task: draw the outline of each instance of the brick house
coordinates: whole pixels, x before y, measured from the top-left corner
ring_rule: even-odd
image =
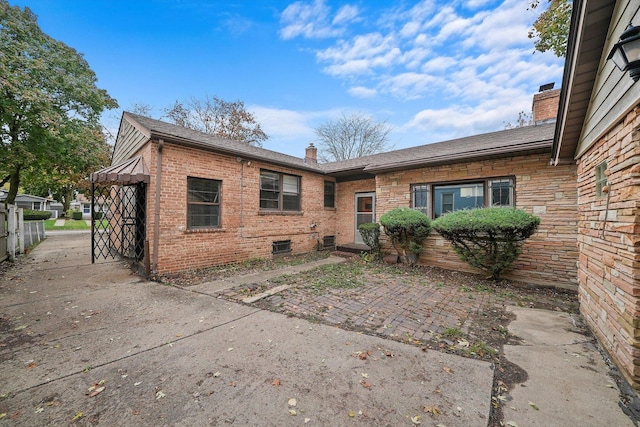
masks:
[[[578,215],[578,274],[580,310],[596,336],[634,388],[640,388],[640,83],[632,81],[627,72],[621,72],[607,56],[629,23],[640,25],[640,2],[628,0],[575,1],[554,145],[552,151],[552,163],[562,168],[577,163]]]
[[[321,247],[345,246],[363,244],[356,226],[364,222],[376,222],[385,211],[401,206],[417,208],[433,218],[452,210],[468,207],[492,205],[516,206],[535,214],[543,219],[538,233],[524,244],[523,253],[507,277],[535,283],[575,287],[577,283],[576,270],[576,164],[554,166],[548,165],[560,90],[547,90],[533,96],[534,125],[410,148],[345,161],[322,164],[316,163],[316,149],[311,143],[303,159],[216,137],[167,123],[128,113],[123,114],[112,161],[114,166],[93,174],[94,185],[138,186],[138,194],[133,196],[111,194],[111,199],[134,200],[139,204],[136,212],[124,215],[115,207],[111,218],[127,217],[119,228],[114,222],[108,243],[109,247],[130,246],[121,253],[133,253],[148,273],[166,273],[287,253],[305,253]],[[431,235],[419,262],[451,269],[473,271],[466,263],[461,262],[442,238]]]

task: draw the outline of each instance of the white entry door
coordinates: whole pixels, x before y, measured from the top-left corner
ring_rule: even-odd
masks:
[[[364,242],[358,228],[360,224],[375,222],[375,193],[360,193],[356,194],[355,201],[355,243],[364,244]]]

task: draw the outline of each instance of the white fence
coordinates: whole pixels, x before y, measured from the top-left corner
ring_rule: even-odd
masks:
[[[45,229],[44,220],[24,222],[23,209],[9,204],[6,214],[7,229],[5,234],[6,236],[6,250],[4,251],[10,260],[15,260],[16,254],[24,254],[26,249],[45,238]],[[1,253],[0,260],[3,260]]]

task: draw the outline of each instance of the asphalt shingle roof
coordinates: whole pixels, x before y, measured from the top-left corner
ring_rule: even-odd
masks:
[[[168,141],[171,141],[199,147],[242,157],[247,157],[256,160],[260,160],[305,170],[309,170],[322,173],[323,171],[320,165],[311,162],[307,162],[303,159],[255,146],[246,143],[215,136],[173,124],[168,123],[127,112],[128,116],[150,131],[152,138],[163,138]]]
[[[372,173],[390,170],[406,169],[441,164],[500,157],[538,152],[549,152],[553,142],[555,123],[548,123],[493,132],[408,148],[347,160],[321,164],[308,162],[303,159],[243,143],[215,136],[131,113],[125,113],[132,119],[149,130],[152,138],[162,138],[169,141],[183,144],[290,167],[338,176],[342,176],[367,172]]]

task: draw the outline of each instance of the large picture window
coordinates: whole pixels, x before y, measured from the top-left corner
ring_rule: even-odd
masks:
[[[300,211],[300,177],[291,175],[268,171],[261,171],[260,178],[260,208],[272,210],[295,211]]]
[[[187,177],[187,228],[192,229],[215,228],[220,227],[220,203],[221,181],[199,178]]]
[[[412,198],[412,207],[433,218],[437,218],[449,212],[465,209],[469,209],[490,206],[514,206],[514,199],[513,178],[497,178],[480,181],[457,183],[427,184],[415,184],[411,186]]]

